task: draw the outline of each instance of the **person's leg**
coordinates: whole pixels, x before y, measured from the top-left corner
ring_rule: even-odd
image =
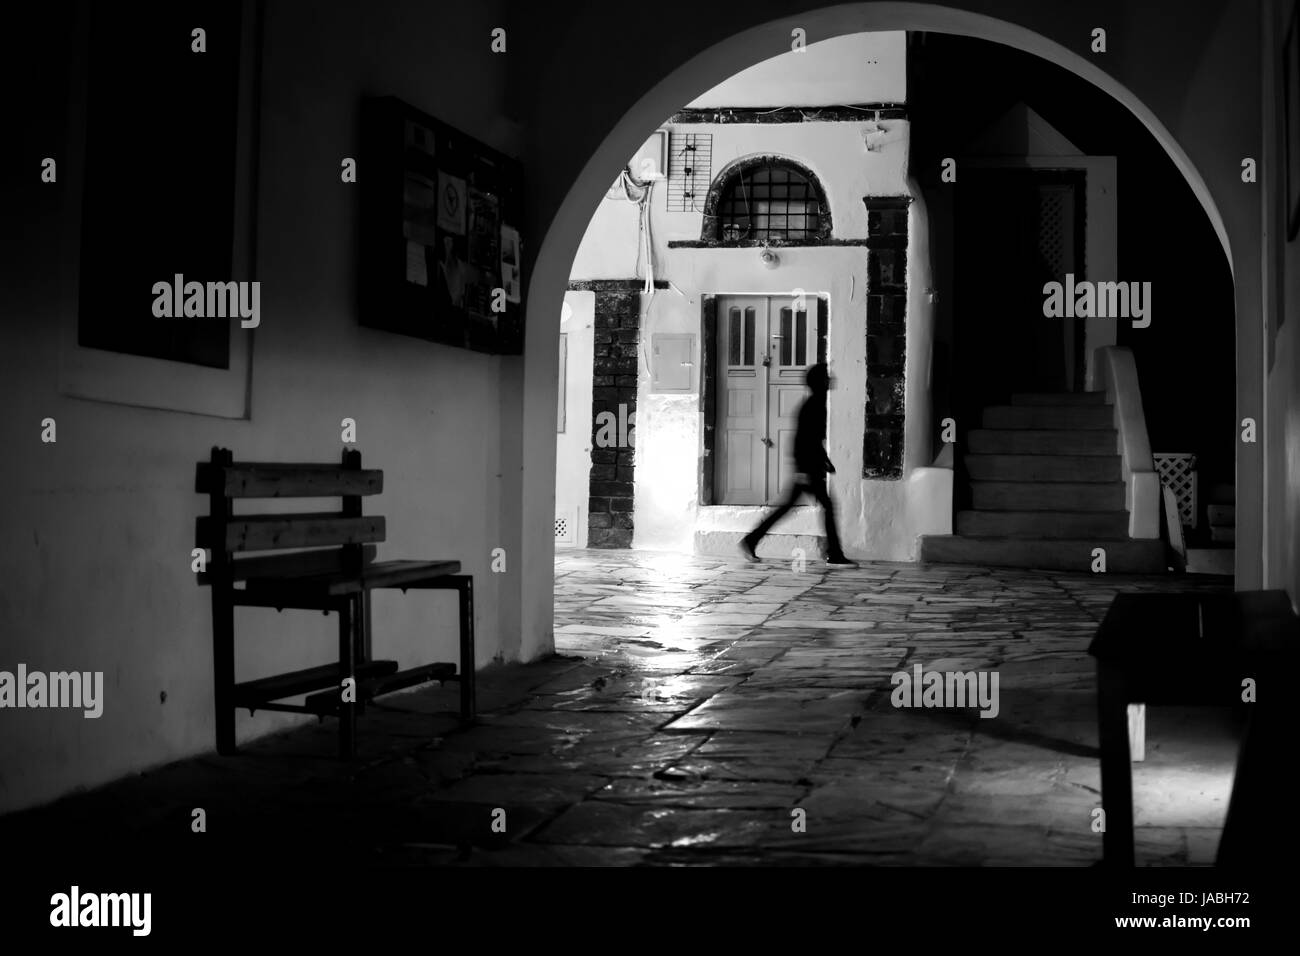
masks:
[[[827,561],[836,562],[844,559],[842,547],[838,534],[833,503],[829,495],[826,479],[823,475],[819,480],[813,480],[811,490],[815,498],[823,510],[825,531],[827,542]]]
[[[742,540],[742,547],[747,547],[751,553],[755,552],[760,541],[781,518],[793,508],[806,489],[802,484],[795,483],[791,487],[786,499],[753,530]]]

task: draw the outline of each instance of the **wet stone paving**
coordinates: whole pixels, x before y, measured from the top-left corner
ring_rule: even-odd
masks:
[[[313,724],[250,744],[239,757],[191,759],[0,822],[0,835],[114,820],[122,831],[152,836],[187,823],[196,802],[233,839],[344,840],[361,862],[382,865],[1091,865],[1102,858],[1093,812],[1100,804],[1093,664],[1086,647],[1114,595],[1122,591],[1230,589],[1230,579],[1168,576],[1134,577],[876,562],[841,571],[811,561],[803,572],[781,564],[643,552],[561,550],[556,555],[555,656],[533,664],[492,667],[480,673],[480,722],[466,729],[438,713],[455,708],[455,684],[390,696],[369,707],[359,724],[360,757],[350,765],[333,759],[334,723]],[[1138,860],[1145,865],[1211,864],[1231,784],[1233,733],[1221,714],[1153,708],[1147,719],[1147,760],[1134,765]],[[997,673],[997,715],[981,719],[978,707],[894,707],[891,676],[922,670]]]

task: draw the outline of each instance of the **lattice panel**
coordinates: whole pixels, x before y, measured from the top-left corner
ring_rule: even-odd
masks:
[[[1153,454],[1154,464],[1163,484],[1171,488],[1177,499],[1179,516],[1183,525],[1193,529],[1197,527],[1198,512],[1196,458],[1194,454],[1186,453]]]
[[[1057,188],[1040,190],[1039,230],[1038,237],[1039,252],[1048,273],[1055,278],[1073,271],[1073,263],[1067,262],[1066,249],[1063,241],[1066,235],[1067,211],[1065,204],[1073,198],[1072,193],[1064,189]]]
[[[683,133],[675,132],[671,134],[668,182],[668,207],[669,211],[688,212],[702,211],[711,180],[711,164],[712,135],[705,133]]]
[[[554,522],[554,540],[556,544],[571,545],[576,545],[578,530],[577,526],[576,513],[556,515]]]

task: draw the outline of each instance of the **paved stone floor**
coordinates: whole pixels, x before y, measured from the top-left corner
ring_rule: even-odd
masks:
[[[474,866],[676,864],[1087,865],[1100,859],[1101,835],[1092,830],[1099,794],[1093,666],[1085,648],[1114,594],[1132,590],[1223,590],[1229,579],[1112,576],[882,563],[833,572],[813,562],[801,573],[779,564],[623,551],[560,551],[556,563],[556,657],[535,664],[490,668],[480,675],[481,723],[465,730],[437,712],[455,707],[455,685],[389,696],[361,718],[361,757],[350,766],[333,759],[333,723],[314,724],[254,743],[238,758],[200,757],[0,821],[0,839],[18,842],[106,832],[137,847],[161,848],[189,838],[192,807],[204,807],[217,853],[271,844],[343,848],[362,864]],[[1230,714],[1154,708],[1148,718],[1148,760],[1134,765],[1139,862],[1148,865],[1210,864],[1226,807],[1234,750]],[[987,720],[971,709],[894,708],[890,675],[919,665],[928,671],[997,671],[1000,712]]]

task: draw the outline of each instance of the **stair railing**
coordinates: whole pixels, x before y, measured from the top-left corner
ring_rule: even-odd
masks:
[[[1097,350],[1099,383],[1104,387],[1108,402],[1112,407],[1124,482],[1126,506],[1129,513],[1129,537],[1136,539],[1160,538],[1161,485],[1151,452],[1134,356],[1131,349],[1117,346],[1106,346]]]

